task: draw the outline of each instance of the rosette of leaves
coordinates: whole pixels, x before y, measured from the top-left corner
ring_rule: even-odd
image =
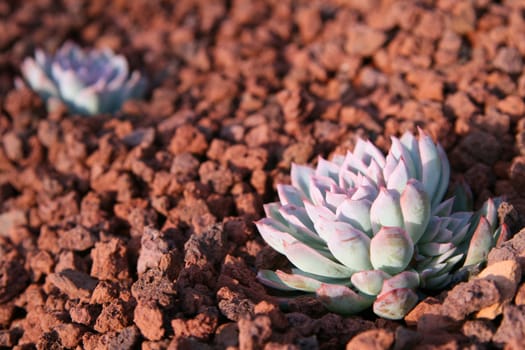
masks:
[[[27,84],[46,101],[49,111],[54,101],[59,100],[65,104],[70,112],[86,116],[104,113],[113,113],[119,110],[126,100],[140,98],[144,94],[146,87],[146,81],[137,70],[130,74],[127,60],[124,56],[115,54],[110,48],[102,49],[84,50],[72,42],[65,42],[54,55],[50,55],[38,49],[35,53],[35,57],[26,57],[21,66],[21,72]]]
[[[417,304],[419,289],[441,289],[482,264],[497,241],[508,237],[508,230],[504,224],[498,227],[497,200],[489,199],[476,214],[461,207],[465,201],[452,198],[442,201],[448,187],[450,172],[449,162],[442,147],[421,130],[418,138],[407,132],[399,139],[394,137],[387,157],[369,141],[358,140],[353,152],[349,152],[344,156],[335,156],[331,162],[320,157],[316,168],[293,164],[291,170],[291,185],[283,184],[276,186],[280,202],[265,204],[266,217],[256,222],[260,234],[271,247],[288,258],[295,267],[288,271],[259,270],[258,278],[265,285],[282,290],[315,293],[320,301],[331,311],[344,314],[354,314],[371,307],[378,316],[391,319],[400,319]]]

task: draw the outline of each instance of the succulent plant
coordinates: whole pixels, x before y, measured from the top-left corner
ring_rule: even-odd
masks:
[[[373,311],[379,316],[391,319],[400,319],[416,305],[420,289],[440,289],[477,267],[485,260],[491,247],[509,234],[505,225],[498,226],[497,208],[498,200],[489,199],[478,212],[465,211],[459,204],[466,202],[463,198],[454,203],[454,197],[441,201],[448,190],[450,168],[444,149],[420,129],[418,139],[408,131],[400,138],[392,137],[392,145],[387,157],[369,141],[358,140],[353,151],[329,161],[320,157],[315,169],[303,165],[291,164],[291,185],[281,184],[276,187],[280,201],[264,205],[266,217],[255,223],[264,240],[276,251],[286,256],[295,267],[288,272],[265,270],[258,271],[258,279],[265,285],[282,290],[314,293],[329,310],[344,314],[354,314],[373,306]]]
[[[48,111],[57,99],[62,101],[71,112],[83,115],[92,115],[100,113],[112,113],[119,110],[125,100],[142,97],[146,86],[145,80],[138,71],[133,71],[130,76],[127,60],[121,55],[117,55],[110,49],[84,51],[77,45],[71,42],[66,42],[58,50],[55,55],[49,55],[40,50],[36,50],[34,58],[29,57],[24,60],[21,66],[21,71],[27,84],[47,102]]]

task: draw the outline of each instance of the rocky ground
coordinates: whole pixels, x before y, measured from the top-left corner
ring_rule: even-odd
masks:
[[[402,322],[379,320],[370,313],[346,318],[326,312],[313,297],[300,297],[286,310],[279,310],[276,299],[255,280],[256,269],[284,266],[285,260],[266,246],[252,223],[263,215],[262,204],[275,199],[275,184],[289,181],[290,162],[314,164],[319,154],[325,157],[351,149],[357,137],[367,137],[387,151],[390,137],[420,126],[444,145],[452,165],[453,182],[462,178],[471,186],[478,205],[490,196],[505,196],[510,204],[500,214],[515,233],[523,227],[519,214],[525,212],[525,69],[525,1],[513,0],[491,1],[297,0],[176,0],[90,1],[72,0],[2,0],[0,8],[0,348],[33,349],[81,348],[86,349],[333,349],[452,349],[525,348],[525,284],[520,284],[525,266],[525,231],[491,252],[487,269],[476,279],[424,300]],[[119,114],[84,118],[59,110],[47,114],[41,99],[30,90],[13,87],[22,61],[38,47],[51,52],[69,38],[86,47],[108,46],[128,57],[131,66],[147,75],[151,84],[145,100],[127,102]]]

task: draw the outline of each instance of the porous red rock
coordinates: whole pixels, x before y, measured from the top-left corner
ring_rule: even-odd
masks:
[[[97,283],[97,281],[85,273],[75,270],[67,269],[56,273],[53,273],[48,276],[48,282],[52,284],[71,299],[89,299]]]
[[[107,279],[112,280],[125,279],[129,277],[129,273],[127,257],[127,250],[126,246],[122,240],[115,238],[107,242],[101,242],[97,243],[91,253],[93,264],[91,270],[91,276],[101,280]]]
[[[497,287],[495,282],[485,279],[476,279],[472,281],[460,283],[448,292],[441,309],[441,315],[447,316],[456,321],[460,321],[473,312],[481,310],[482,308],[496,303],[500,301],[501,297],[500,291]]]
[[[390,349],[394,342],[394,336],[393,332],[387,330],[381,329],[375,330],[369,330],[359,334],[353,338],[347,343],[346,348],[348,350],[383,350]]]
[[[3,256],[0,260],[0,303],[4,303],[10,300],[24,290],[28,282],[28,276],[27,272],[19,261],[15,260],[17,256]]]
[[[153,303],[145,303],[139,302],[134,310],[134,322],[144,337],[150,340],[161,340],[165,333],[165,329],[163,325],[163,315],[161,310]]]

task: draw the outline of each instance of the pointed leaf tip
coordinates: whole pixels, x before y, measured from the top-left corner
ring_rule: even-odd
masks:
[[[444,196],[447,191],[449,185],[450,175],[450,165],[445,151],[441,145],[437,143],[437,151],[439,156],[441,168],[439,183],[436,192],[431,200],[432,208],[436,207],[442,200]]]
[[[376,269],[383,270],[389,274],[394,275],[404,270],[410,262],[414,253],[414,246],[410,237],[404,229],[397,227],[383,227],[372,239],[370,243],[370,255],[372,266]]]
[[[419,274],[415,271],[410,270],[406,270],[401,272],[400,273],[385,280],[384,280],[380,294],[382,295],[396,289],[405,288],[414,289],[419,287],[420,283],[420,279]]]
[[[370,212],[371,202],[366,199],[355,200],[349,199],[345,199],[339,206],[336,211],[336,216],[337,220],[349,223],[349,224],[365,233],[369,236],[372,236],[372,228],[370,220]]]
[[[483,216],[481,216],[478,225],[475,230],[473,234],[468,248],[467,255],[465,261],[464,266],[468,266],[477,264],[483,262],[487,257],[490,250],[494,244],[494,240],[492,232],[489,221]]]
[[[303,200],[304,196],[302,195],[301,191],[292,185],[278,184],[277,187],[277,191],[280,202],[283,205],[292,204],[299,207],[303,206]]]
[[[309,186],[310,178],[314,173],[314,169],[308,166],[300,165],[296,163],[291,163],[291,170],[290,174],[292,187],[293,186],[302,192],[302,193],[306,198],[311,199],[309,190]]]
[[[384,294],[379,295],[373,305],[373,310],[376,315],[387,319],[398,320],[403,318],[408,312],[414,308],[418,301],[418,297],[414,290],[407,288],[401,288],[392,290]]]
[[[372,204],[370,210],[370,216],[373,232],[378,232],[380,228],[384,226],[397,227],[404,227],[403,217],[400,205],[400,197],[396,190],[388,190],[382,186],[378,195]]]
[[[496,240],[496,246],[499,247],[506,241],[510,239],[512,235],[512,234],[507,224],[505,223],[504,223],[499,227],[498,232],[499,230]]]
[[[421,179],[426,192],[429,196],[429,198],[433,198],[436,194],[441,176],[441,160],[436,146],[431,138],[420,130],[419,146],[419,150],[422,168]]]
[[[378,295],[381,291],[383,284],[385,280],[391,277],[390,275],[385,272],[381,270],[369,270],[367,271],[359,271],[352,275],[351,281],[355,288],[364,293],[368,295]]]
[[[285,231],[287,231],[286,226],[271,218],[263,218],[255,222],[255,224],[258,230],[265,242],[278,252],[284,255],[284,243],[291,243],[297,240],[289,233]]]
[[[411,175],[406,164],[405,158],[402,155],[396,166],[393,170],[388,179],[386,179],[387,183],[387,188],[395,190],[399,193],[403,191],[407,183],[411,176]]]
[[[346,286],[323,284],[321,288],[318,289],[316,293],[318,298],[329,311],[347,315],[359,313],[372,305],[375,299],[375,296],[369,296],[359,293],[354,292],[354,291]]]
[[[405,229],[412,239],[413,243],[416,244],[423,235],[430,220],[431,206],[429,197],[424,188],[422,183],[415,179],[410,179],[400,197],[400,203]]]
[[[292,291],[296,289],[290,287],[283,282],[277,275],[276,273],[270,270],[260,270],[257,274],[256,279],[263,284],[268,287],[285,291]]]

